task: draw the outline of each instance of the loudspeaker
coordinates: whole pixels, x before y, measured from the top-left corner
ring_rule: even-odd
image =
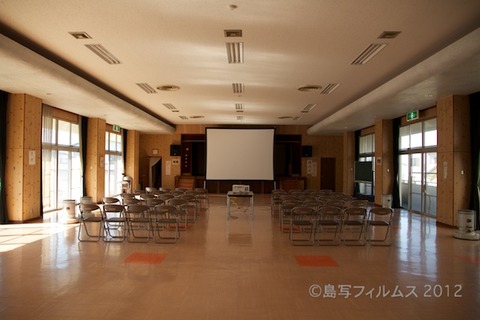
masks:
[[[170,156],[180,156],[181,154],[181,145],[171,145],[170,148]]]
[[[312,146],[302,146],[302,157],[312,157]]]

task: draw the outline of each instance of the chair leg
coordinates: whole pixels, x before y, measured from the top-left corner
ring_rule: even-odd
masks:
[[[103,226],[101,221],[80,221],[79,226],[79,228],[77,236],[78,241],[83,242],[98,242],[101,238]],[[93,233],[93,230],[89,230],[88,224],[96,224],[98,229],[97,233]],[[82,237],[82,233],[83,234],[87,237],[86,238]]]

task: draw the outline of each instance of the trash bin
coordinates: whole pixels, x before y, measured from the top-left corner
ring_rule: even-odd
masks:
[[[392,208],[392,195],[390,194],[385,194],[387,195],[382,195],[382,207],[387,208]]]

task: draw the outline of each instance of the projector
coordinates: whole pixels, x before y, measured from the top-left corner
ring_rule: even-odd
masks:
[[[233,185],[232,187],[232,191],[235,193],[246,193],[250,191],[250,186],[248,185]]]

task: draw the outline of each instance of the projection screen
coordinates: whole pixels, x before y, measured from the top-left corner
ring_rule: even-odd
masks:
[[[274,180],[274,137],[275,129],[241,129],[219,128],[206,128],[206,180]]]

